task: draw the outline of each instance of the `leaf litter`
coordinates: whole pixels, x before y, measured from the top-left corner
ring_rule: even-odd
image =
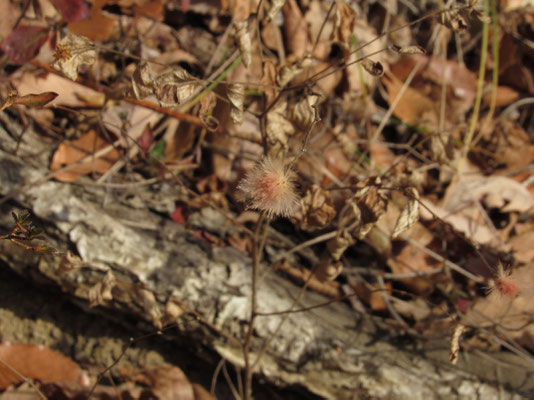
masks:
[[[85,1],[42,0],[47,17],[34,5],[34,16],[16,8],[21,21],[1,38],[0,47],[10,68],[4,68],[3,107],[47,107],[54,117],[40,122],[53,132],[61,120],[62,126],[50,166],[55,179],[70,183],[84,175],[114,183],[142,179],[169,180],[190,190],[168,209],[169,219],[186,224],[190,216],[211,204],[233,213],[245,236],[262,217],[282,217],[286,235],[300,239],[296,248],[268,248],[283,255],[274,267],[309,289],[340,299],[342,286],[358,297],[358,311],[386,317],[393,329],[400,321],[413,334],[438,335],[459,321],[476,333],[489,331],[495,344],[504,340],[534,352],[534,335],[529,329],[533,291],[531,238],[534,230],[532,165],[533,132],[532,105],[526,97],[534,92],[532,38],[517,26],[532,25],[534,10],[529,3],[521,11],[509,2],[502,2],[498,17],[469,1],[428,18],[424,24],[404,25],[416,19],[407,5],[395,1],[382,5],[287,1],[275,1],[256,10],[249,2],[211,4],[182,2],[97,0]],[[233,246],[245,252],[253,248],[252,238],[234,233],[226,238],[206,230],[193,233],[211,245]],[[467,154],[462,153],[476,100],[483,99],[474,140]],[[478,31],[493,20],[496,40],[484,49]],[[452,357],[457,361],[464,329],[457,329]],[[482,51],[492,54],[480,74],[478,66]],[[149,372],[139,381],[157,387]],[[363,258],[367,266],[363,271],[353,266]],[[37,71],[18,67],[32,62]],[[434,303],[447,311],[436,315]],[[204,22],[186,18],[194,14]],[[14,86],[20,95],[10,95]],[[487,293],[485,286],[497,288]]]

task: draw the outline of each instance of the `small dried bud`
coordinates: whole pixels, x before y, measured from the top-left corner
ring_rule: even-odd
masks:
[[[294,214],[298,206],[298,197],[296,193],[294,183],[296,176],[294,172],[290,169],[285,167],[282,159],[273,159],[267,157],[246,174],[244,179],[239,183],[238,188],[240,195],[249,208],[256,209],[265,212],[269,217],[278,216],[278,215],[288,217]]]

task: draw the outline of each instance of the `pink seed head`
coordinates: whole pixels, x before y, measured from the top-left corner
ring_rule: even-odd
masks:
[[[295,190],[294,182],[296,177],[294,172],[290,169],[285,167],[282,159],[274,159],[267,157],[252,169],[238,185],[238,190],[249,208],[255,209],[265,212],[268,216],[272,217],[280,215],[288,217],[294,215],[298,205],[298,197]]]
[[[499,263],[495,274],[494,283],[492,287],[490,287],[490,291],[496,290],[500,295],[509,297],[514,298],[518,295],[520,291],[520,287],[519,283],[512,274],[512,272],[505,270],[502,264]]]

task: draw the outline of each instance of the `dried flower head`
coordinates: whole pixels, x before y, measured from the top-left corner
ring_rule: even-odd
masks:
[[[97,54],[94,43],[85,37],[69,33],[56,45],[56,49],[54,55],[55,60],[52,64],[53,68],[61,72],[70,79],[75,81],[78,77],[78,70],[83,65],[92,66],[97,61]]]
[[[493,280],[493,285],[490,286],[488,292],[496,292],[502,296],[506,296],[510,298],[515,298],[519,294],[520,290],[520,284],[514,276],[511,270],[505,270],[503,265],[500,262],[497,266]]]
[[[298,206],[298,197],[295,190],[295,184],[296,174],[290,168],[286,168],[282,159],[274,159],[266,157],[247,173],[244,179],[239,183],[238,188],[243,201],[247,202],[247,207],[265,212],[270,217],[281,215],[279,216],[293,216]]]

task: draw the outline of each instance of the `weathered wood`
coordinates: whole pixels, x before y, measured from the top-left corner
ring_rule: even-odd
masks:
[[[54,283],[80,305],[87,307],[91,304],[113,318],[130,315],[156,328],[178,320],[180,334],[216,351],[230,362],[243,366],[242,343],[246,332],[249,310],[251,262],[248,257],[234,248],[207,245],[192,234],[192,229],[205,229],[223,238],[237,228],[216,210],[205,208],[191,216],[192,226],[185,228],[150,210],[166,211],[177,200],[187,196],[179,186],[166,183],[148,187],[131,187],[119,190],[88,184],[67,184],[51,181],[36,183],[48,173],[46,166],[50,155],[50,145],[30,131],[25,134],[17,155],[13,155],[16,143],[4,128],[16,136],[22,129],[7,119],[4,127],[0,129],[0,164],[1,194],[8,197],[2,206],[1,225],[5,231],[11,227],[10,209],[27,207],[35,217],[36,225],[44,229],[50,241],[63,251],[71,249],[80,257],[52,256],[37,256],[7,242],[3,241],[1,258],[20,274],[36,281],[44,279]],[[531,376],[534,368],[515,357],[503,368],[473,354],[455,367],[447,362],[448,351],[446,342],[439,342],[440,351],[424,352],[423,345],[407,350],[381,339],[374,323],[342,303],[334,303],[327,306],[289,315],[259,365],[259,374],[277,385],[301,385],[321,397],[336,399],[372,397],[424,399],[461,397],[466,398],[513,398],[513,392],[526,394],[534,385]],[[260,283],[258,300],[262,313],[289,309],[299,290],[297,286],[269,270]],[[252,349],[256,354],[285,316],[258,317]],[[322,295],[307,292],[297,308],[309,307],[327,301]],[[492,381],[506,383],[511,388],[510,392],[492,385]],[[189,318],[193,314],[202,319]]]

